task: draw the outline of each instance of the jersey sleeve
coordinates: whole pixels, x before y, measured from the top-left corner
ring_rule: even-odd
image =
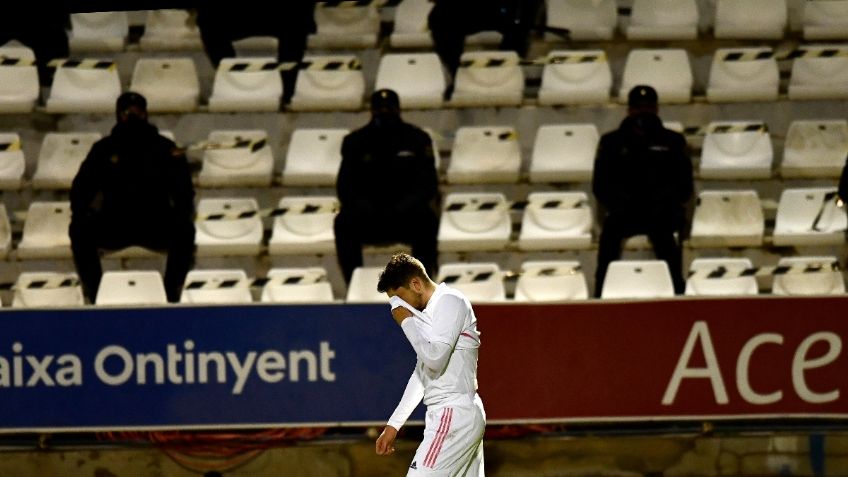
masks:
[[[415,370],[413,372],[408,382],[402,397],[397,407],[387,422],[388,425],[398,430],[402,427],[423,398],[424,394],[424,386]]]

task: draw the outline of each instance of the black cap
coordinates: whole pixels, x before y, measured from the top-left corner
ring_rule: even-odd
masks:
[[[374,92],[371,97],[371,109],[389,108],[400,109],[400,102],[399,97],[395,91],[388,89],[381,89]]]
[[[125,92],[119,96],[116,102],[116,113],[120,116],[121,113],[134,106],[146,112],[147,110],[147,102],[144,96],[134,92]]]
[[[651,106],[656,106],[658,102],[658,95],[656,91],[653,87],[645,85],[637,85],[631,89],[628,95],[628,107]]]

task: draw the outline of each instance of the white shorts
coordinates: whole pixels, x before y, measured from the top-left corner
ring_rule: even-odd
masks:
[[[447,406],[428,410],[426,414],[424,436],[407,473],[407,477],[425,476],[432,477],[452,477],[456,476],[475,477],[484,477],[483,435],[485,428],[485,413],[480,398],[475,396],[474,401],[467,404]]]

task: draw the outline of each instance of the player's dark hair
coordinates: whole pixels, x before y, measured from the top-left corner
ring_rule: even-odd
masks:
[[[377,287],[378,292],[383,293],[387,291],[407,286],[415,276],[424,280],[429,280],[428,276],[424,267],[420,261],[408,254],[404,253],[396,253],[391,258],[389,262],[379,276]]]

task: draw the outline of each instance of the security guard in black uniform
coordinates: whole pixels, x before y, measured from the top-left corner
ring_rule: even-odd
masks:
[[[145,97],[128,91],[119,97],[116,105],[117,123],[109,135],[94,144],[73,181],[70,196],[72,216],[69,232],[74,260],[86,299],[94,303],[102,274],[99,252],[120,250],[132,245],[168,253],[164,280],[168,301],[178,303],[186,275],[194,262],[194,191],[189,167],[184,153],[170,140],[160,135],[156,127],[148,122]]]
[[[438,219],[436,204],[438,193],[438,180],[431,138],[425,131],[401,120],[399,96],[392,90],[383,89],[375,92],[371,98],[371,122],[345,137],[342,146],[342,161],[337,179],[337,195],[342,206],[334,224],[337,257],[345,279],[349,283],[354,269],[363,265],[362,246],[366,244],[383,245],[395,243],[410,244],[413,255],[423,263],[430,274],[436,270]]]
[[[600,140],[594,165],[593,191],[598,203],[606,212],[599,241],[595,288],[595,296],[600,297],[608,265],[621,257],[622,243],[626,238],[636,235],[647,234],[657,258],[668,262],[676,294],[682,294],[685,287],[682,271],[682,249],[680,243],[686,223],[686,203],[691,199],[694,187],[691,160],[688,154],[686,141],[683,135],[665,128],[658,116],[658,95],[651,86],[636,86],[628,94],[628,115],[617,130],[606,134]]]

